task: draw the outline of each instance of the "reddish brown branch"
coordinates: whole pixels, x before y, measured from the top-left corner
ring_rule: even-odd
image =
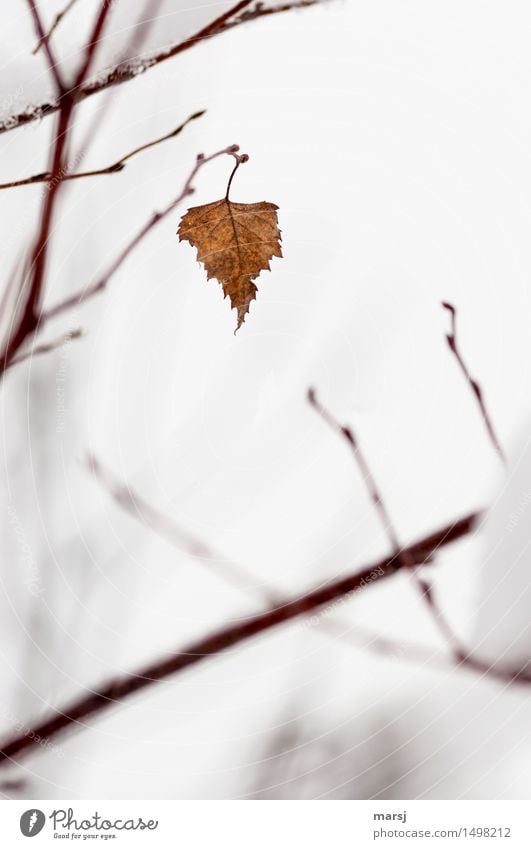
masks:
[[[318,587],[298,597],[289,598],[265,611],[229,624],[171,654],[167,657],[149,664],[135,672],[113,679],[100,688],[90,689],[87,695],[76,700],[33,729],[31,733],[18,736],[6,742],[0,750],[0,761],[6,764],[35,745],[36,737],[49,740],[65,730],[86,726],[86,720],[114,706],[130,696],[207,659],[214,657],[260,634],[265,634],[277,626],[318,610],[329,603],[352,594],[368,585],[395,574],[400,565],[398,557],[393,555],[347,576]],[[415,542],[402,551],[418,566],[428,563],[438,549],[466,536],[475,528],[479,514],[470,514]],[[492,673],[506,680],[531,681],[521,670]]]
[[[455,358],[475,398],[490,440],[496,452],[504,464],[507,462],[502,448],[497,436],[490,416],[486,406],[481,388],[477,381],[472,378],[458,346],[456,325],[457,311],[455,306],[448,302],[442,302],[442,306],[450,313],[451,327],[451,332],[445,336],[449,347]]]
[[[346,440],[353,454],[371,499],[377,511],[394,553],[398,569],[406,569],[411,575],[415,585],[432,618],[452,652],[456,667],[464,667],[482,675],[510,683],[516,682],[527,684],[531,683],[531,675],[526,667],[515,669],[501,669],[472,655],[464,646],[449,624],[443,612],[436,601],[431,584],[417,575],[418,564],[411,555],[411,550],[400,547],[396,531],[370,468],[351,429],[342,425],[321,405],[316,396],[315,390],[310,389],[308,395],[310,403],[331,428]]]
[[[84,55],[76,76],[73,89],[67,94],[77,100],[76,94],[78,89],[84,84],[91,69],[100,40],[108,18],[113,7],[113,3],[108,0],[100,0],[101,6],[86,44]]]
[[[314,389],[310,389],[308,393],[309,402],[325,422],[347,442],[352,452],[365,486],[381,522],[383,529],[387,536],[393,552],[397,558],[398,568],[407,569],[412,578],[415,588],[426,606],[435,624],[452,651],[456,662],[465,664],[470,656],[468,651],[464,649],[459,639],[452,629],[442,611],[437,604],[430,585],[418,577],[416,565],[411,559],[407,552],[401,548],[397,533],[374,476],[368,463],[351,428],[341,425],[332,415],[318,400]]]
[[[75,107],[75,101],[69,92],[63,92],[59,100],[59,115],[52,150],[51,180],[43,201],[37,237],[32,251],[30,269],[21,286],[13,328],[9,328],[8,336],[0,356],[0,375],[4,373],[18,354],[25,341],[33,335],[39,325],[42,297],[46,274],[50,239],[58,196],[62,185],[62,176],[67,171],[66,160],[70,133]],[[75,86],[82,85],[90,69],[111,5],[104,0],[91,31],[76,78]],[[40,20],[33,0],[28,0],[36,15],[36,20]],[[52,56],[50,45],[46,43],[47,53]],[[37,30],[42,32],[42,23]]]
[[[78,1],[79,0],[71,0],[55,17],[49,29],[46,33],[39,37],[39,40],[32,52],[34,56],[39,51],[42,46],[47,44],[55,31],[63,19]]]
[[[180,527],[174,521],[157,510],[135,491],[112,476],[94,456],[90,455],[88,459],[88,468],[119,507],[180,552],[184,551],[192,558],[199,559],[211,572],[231,586],[243,592],[246,596],[269,605],[277,605],[283,600],[277,588],[258,579],[245,568]],[[318,619],[317,628],[328,637],[381,655],[399,657],[409,662],[425,664],[433,662],[434,653],[425,647],[409,643],[397,642],[335,618],[332,620],[323,616]],[[451,668],[452,659],[440,658],[435,661],[442,668]]]
[[[49,188],[44,197],[38,235],[32,252],[29,270],[22,283],[14,329],[10,328],[8,337],[0,356],[0,374],[4,373],[9,367],[26,340],[32,336],[39,324],[40,306],[47,264],[49,235],[51,231],[57,197],[61,183],[60,177],[65,170],[66,150],[73,110],[73,102],[65,100],[61,110],[54,140],[51,171],[52,177]]]
[[[313,6],[323,2],[323,0],[296,0],[296,2],[290,2],[272,6],[268,6],[262,2],[256,2],[252,9],[248,9],[242,12],[231,22],[230,26],[235,26],[241,23],[253,20],[260,17],[271,16],[288,11],[299,10]]]
[[[205,110],[201,110],[193,114],[177,127],[169,133],[149,142],[131,151],[112,164],[103,168],[85,172],[67,173],[59,176],[61,181],[75,180],[88,177],[107,175],[120,172],[125,168],[127,161],[144,151],[159,145],[179,135],[182,131],[189,123],[205,114]],[[39,183],[50,182],[53,178],[52,172],[44,172],[26,178],[6,183],[0,185],[1,190]]]
[[[351,428],[340,424],[320,402],[317,397],[315,389],[311,388],[308,391],[308,399],[310,404],[325,422],[348,443],[357,465],[370,498],[380,519],[383,528],[389,540],[393,552],[400,552],[400,547],[394,527],[373,475],[367,463]]]
[[[65,86],[59,68],[59,66],[50,43],[46,37],[45,32],[37,5],[36,0],[27,0],[28,5],[33,19],[34,25],[37,35],[44,47],[45,52],[51,74],[55,82],[59,98],[61,98],[65,91]]]
[[[322,3],[329,0],[296,0],[278,7],[264,7],[248,12],[246,16],[240,14],[247,6],[251,5],[252,0],[245,0],[236,4],[225,13],[200,30],[194,35],[156,54],[130,62],[120,63],[99,76],[96,80],[82,84],[77,84],[72,93],[78,102],[112,87],[136,78],[138,74],[174,57],[207,39],[217,36],[249,21],[279,13],[304,8]],[[6,132],[52,114],[60,109],[60,99],[41,104],[37,107],[11,116],[0,123],[0,133]]]

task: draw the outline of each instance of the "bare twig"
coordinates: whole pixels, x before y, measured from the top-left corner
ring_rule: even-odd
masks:
[[[43,201],[38,233],[31,255],[31,265],[27,276],[23,281],[19,295],[19,301],[14,321],[14,327],[10,327],[4,347],[0,354],[0,376],[5,372],[27,339],[31,337],[39,325],[42,297],[46,274],[49,249],[49,239],[53,224],[57,200],[62,184],[61,176],[67,171],[66,158],[72,121],[76,103],[70,92],[64,91],[59,100],[59,115],[52,150],[52,179]],[[83,84],[89,71],[112,4],[104,2],[100,9],[88,39],[80,66],[75,78],[75,87]],[[47,52],[52,56],[50,45],[46,43]],[[34,0],[28,0],[36,10]]]
[[[65,85],[60,72],[58,63],[51,46],[46,38],[45,32],[37,5],[36,0],[27,0],[28,5],[34,22],[34,26],[38,37],[44,45],[46,56],[51,74],[55,82],[59,98],[61,98],[65,91]]]
[[[307,9],[311,6],[316,6],[320,3],[322,4],[324,0],[296,0],[292,3],[282,3],[277,6],[268,6],[264,3],[255,3],[253,9],[247,9],[238,15],[227,25],[227,29],[255,20],[258,18],[268,17],[299,9]]]
[[[88,456],[88,467],[105,490],[114,500],[118,506],[158,536],[168,542],[180,552],[184,551],[193,558],[198,558],[211,572],[231,586],[243,592],[246,596],[270,605],[281,603],[282,597],[278,589],[251,574],[250,571],[177,525],[174,521],[157,510],[135,491],[111,475],[92,454]],[[365,649],[381,655],[397,657],[410,662],[424,665],[433,662],[433,652],[424,647],[409,643],[398,643],[351,623],[322,617],[317,624],[318,629],[328,637],[341,641],[357,648]],[[451,661],[446,658],[436,659],[437,665],[451,669]]]
[[[472,378],[458,346],[456,325],[457,311],[455,306],[448,302],[442,302],[442,306],[450,313],[451,327],[450,333],[445,335],[448,345],[456,360],[475,398],[490,440],[496,452],[504,464],[507,462],[502,448],[495,431],[492,421],[485,404],[482,391],[477,381]]]
[[[33,729],[31,734],[20,735],[6,742],[0,749],[0,762],[7,764],[19,755],[33,747],[36,739],[51,739],[66,729],[84,728],[88,718],[111,708],[133,694],[205,660],[219,655],[259,634],[265,634],[277,626],[318,610],[328,603],[347,596],[366,586],[395,574],[400,565],[397,556],[393,555],[346,576],[309,591],[301,596],[289,598],[265,611],[229,624],[159,660],[149,664],[135,672],[113,679],[100,688],[96,687],[67,706]],[[470,514],[415,542],[403,550],[415,565],[427,564],[439,548],[464,537],[473,530],[478,520],[478,514]],[[496,677],[528,684],[531,677],[521,670],[507,671],[492,670]]]
[[[9,329],[9,333],[0,357],[0,375],[5,372],[27,339],[32,336],[39,323],[40,306],[44,284],[47,262],[49,235],[51,231],[59,189],[62,184],[60,177],[65,172],[66,150],[73,111],[73,101],[64,100],[59,116],[53,146],[50,188],[45,194],[43,202],[38,234],[32,251],[30,265],[22,283],[17,306],[20,307],[14,319],[14,327]]]
[[[138,52],[152,27],[157,22],[157,15],[164,0],[145,0],[144,8],[140,13],[120,57],[116,63],[119,66]],[[86,151],[90,146],[105,118],[106,113],[112,102],[113,89],[108,89],[103,103],[95,114],[79,147],[80,152]]]
[[[370,468],[351,429],[340,424],[322,405],[318,400],[314,389],[310,389],[307,396],[310,403],[328,425],[347,441],[355,459],[370,497],[377,511],[394,553],[399,569],[407,569],[411,574],[415,587],[438,629],[452,652],[455,664],[465,666],[477,672],[497,678],[506,674],[496,669],[493,666],[475,657],[466,649],[446,618],[436,601],[431,584],[425,579],[418,576],[418,565],[413,561],[408,549],[401,548],[396,531]],[[522,669],[518,674],[522,676]]]
[[[48,238],[52,224],[59,185],[56,179],[64,169],[64,163],[73,109],[73,100],[64,97],[65,93],[63,82],[51,47],[46,41],[45,48],[49,66],[58,90],[60,106],[59,117],[53,144],[51,162],[52,183],[43,201],[39,231],[33,250],[28,276],[23,280],[19,296],[19,305],[23,302],[20,317],[15,316],[15,329],[9,335],[0,357],[0,367],[2,371],[7,368],[25,341],[37,325],[39,306],[43,289],[47,258]],[[40,38],[45,34],[35,0],[27,0],[34,22],[35,28]]]
[[[59,303],[41,315],[41,323],[44,323],[90,299],[104,290],[113,276],[129,256],[156,225],[174,211],[177,206],[188,196],[194,193],[193,181],[200,169],[207,163],[223,155],[236,156],[239,149],[238,145],[232,145],[206,157],[202,154],[198,155],[195,166],[190,173],[180,193],[166,208],[153,214],[126,246],[103,275],[94,283]]]
[[[333,630],[329,627],[329,636],[335,633],[336,638],[361,650],[367,650],[393,660],[403,660],[417,665],[441,668],[447,670],[455,670],[461,664],[456,664],[452,656],[443,656],[426,647],[414,643],[401,641],[399,642],[357,625],[353,628],[349,622],[348,629],[343,623],[327,621],[326,626],[333,626]]]
[[[143,498],[128,486],[116,480],[108,470],[104,468],[94,455],[88,455],[88,467],[102,486],[122,509],[146,527],[168,542],[179,551],[185,550],[189,555],[200,560],[203,565],[219,578],[224,580],[233,587],[244,592],[256,600],[270,604],[275,603],[278,599],[278,593],[253,576],[238,564],[177,525],[175,521],[156,510]]]
[[[374,505],[397,561],[398,568],[407,570],[411,576],[415,587],[438,629],[449,646],[457,663],[467,665],[479,672],[490,673],[490,666],[472,657],[470,653],[462,644],[459,638],[454,632],[436,601],[431,585],[417,575],[417,567],[407,550],[402,548],[399,542],[397,533],[371,470],[351,429],[340,424],[318,400],[314,389],[310,389],[308,393],[309,402],[328,425],[346,440],[352,452],[370,497]]]
[[[380,494],[374,478],[355,437],[351,429],[347,426],[341,425],[321,403],[317,397],[315,389],[311,388],[308,391],[308,400],[310,404],[331,429],[337,433],[348,443],[360,472],[370,498],[380,519],[385,532],[390,542],[393,552],[400,554],[400,547],[394,527],[384,502]]]
[[[221,34],[249,21],[277,13],[276,7],[263,7],[245,17],[239,15],[253,0],[244,0],[234,6],[191,37],[156,54],[141,58],[133,62],[118,64],[99,76],[96,80],[76,85],[72,93],[78,102],[114,86],[134,79],[142,72],[158,65],[189,49],[205,40]],[[0,123],[0,133],[4,133],[54,113],[60,109],[60,99],[57,100],[39,104],[39,106],[11,116]],[[311,3],[306,0],[281,5],[277,12],[286,12],[328,2],[328,0],[315,0]]]
[[[72,340],[81,338],[84,335],[82,329],[77,328],[48,343],[36,346],[18,355],[12,359],[8,367],[12,367],[20,363],[39,355],[46,354],[58,349]]]
[[[76,93],[79,88],[84,84],[90,72],[100,40],[108,18],[113,7],[114,3],[107,0],[102,0],[101,7],[94,23],[92,31],[87,41],[83,58],[75,78],[73,89],[68,92],[68,96],[77,100]]]
[[[63,19],[79,0],[70,0],[70,2],[56,15],[52,24],[48,31],[40,37],[38,42],[32,52],[34,56],[43,45],[48,43],[51,37]]]
[[[123,51],[121,57],[116,64],[119,66],[136,58],[150,31],[157,19],[157,17],[164,0],[146,0],[144,8],[140,14],[133,29],[132,36]]]
[[[428,580],[421,578],[415,574],[417,585],[422,597],[439,629],[452,651],[455,659],[458,663],[462,663],[466,665],[471,657],[470,652],[464,647],[444,616],[435,598],[432,585]],[[483,670],[483,663],[478,667]],[[474,668],[478,668],[474,663]]]
[[[177,127],[169,133],[145,144],[131,151],[112,164],[103,168],[86,172],[66,173],[60,176],[61,181],[75,180],[83,178],[103,175],[107,175],[120,172],[125,168],[126,162],[142,152],[160,144],[179,135],[182,131],[189,123],[205,114],[205,110],[201,110],[193,114]],[[0,185],[0,190],[8,189],[37,183],[50,182],[53,178],[52,172],[44,172],[30,177],[6,183]]]

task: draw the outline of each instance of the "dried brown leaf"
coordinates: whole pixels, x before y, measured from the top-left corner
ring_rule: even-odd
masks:
[[[253,282],[264,269],[270,270],[270,261],[273,256],[282,257],[280,242],[281,234],[278,226],[277,205],[265,201],[251,204],[233,202],[225,198],[218,201],[189,209],[182,219],[178,231],[180,241],[186,240],[197,249],[197,258],[204,266],[207,272],[207,279],[214,278],[221,283],[225,297],[230,297],[231,307],[237,310],[237,331],[244,321],[252,300],[256,297],[257,288]]]

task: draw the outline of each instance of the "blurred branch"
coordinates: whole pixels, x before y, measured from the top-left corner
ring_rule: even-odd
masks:
[[[46,270],[49,238],[53,222],[57,197],[62,184],[61,176],[65,171],[67,145],[73,111],[73,103],[64,100],[64,106],[60,112],[52,149],[52,165],[49,189],[44,196],[40,218],[38,234],[32,250],[30,263],[20,286],[13,323],[0,356],[0,376],[5,372],[27,339],[31,337],[38,326],[41,300]]]
[[[34,746],[36,739],[50,739],[66,729],[85,728],[87,719],[111,708],[130,696],[207,659],[217,656],[255,636],[267,633],[276,627],[317,611],[335,600],[348,597],[374,583],[395,574],[400,567],[399,559],[393,555],[344,577],[320,586],[300,596],[288,598],[264,611],[222,627],[161,659],[148,664],[135,672],[114,678],[100,688],[88,688],[88,694],[77,699],[34,728],[30,734],[20,735],[6,742],[0,749],[0,763],[7,765],[17,756]],[[438,549],[466,536],[473,530],[479,518],[478,514],[470,514],[413,543],[402,551],[417,566],[428,562]],[[492,670],[492,674],[503,679],[529,683],[531,678],[519,669],[513,672]]]
[[[59,99],[59,115],[53,142],[51,158],[52,164],[51,172],[52,178],[43,199],[37,237],[32,250],[30,267],[21,284],[13,322],[0,355],[0,376],[7,370],[28,338],[32,337],[39,325],[42,298],[46,274],[50,240],[55,214],[57,200],[62,184],[61,177],[67,172],[66,161],[68,147],[76,103],[70,92],[64,92]],[[99,11],[85,46],[82,60],[75,78],[75,86],[82,85],[89,71],[112,4],[104,2]],[[38,32],[43,29],[33,0],[28,0],[34,13]],[[47,54],[52,56],[50,47],[46,42]]]
[[[311,6],[316,6],[320,3],[322,4],[328,0],[295,0],[291,3],[282,3],[277,6],[268,6],[264,3],[255,3],[252,9],[247,9],[238,15],[226,25],[225,29],[229,29],[259,18],[269,17],[287,12],[291,12],[297,9],[307,9]]]
[[[331,429],[340,435],[347,443],[354,457],[370,499],[373,504],[378,515],[385,533],[391,545],[392,550],[402,559],[398,538],[389,514],[380,493],[375,480],[356,439],[351,428],[340,424],[319,401],[314,388],[309,388],[308,393],[308,400],[310,404]],[[403,562],[400,566],[410,565]]]
[[[185,551],[190,557],[199,559],[212,573],[232,587],[242,591],[247,596],[269,605],[278,604],[282,597],[278,589],[258,579],[245,568],[180,527],[171,519],[158,511],[136,492],[112,476],[92,454],[88,456],[88,467],[100,484],[120,508],[145,527],[167,542],[180,552]],[[427,648],[413,644],[399,643],[342,620],[321,618],[317,624],[319,631],[329,637],[362,649],[424,665],[434,662],[434,653]],[[451,661],[446,658],[435,658],[436,664],[444,668],[451,668]]]
[[[54,307],[42,313],[41,318],[41,324],[81,304],[105,290],[110,280],[129,256],[138,246],[154,227],[170,214],[185,198],[194,192],[193,181],[201,168],[210,161],[223,155],[235,156],[239,149],[239,145],[232,145],[206,157],[202,154],[198,155],[195,166],[190,173],[179,195],[164,209],[154,213],[122,251],[103,275],[94,283],[59,303]]]
[[[406,552],[402,550],[398,539],[398,535],[370,467],[351,428],[340,424],[335,418],[318,400],[315,390],[311,388],[308,393],[308,399],[310,404],[327,424],[346,441],[353,455],[370,498],[380,519],[381,524],[390,544],[393,553],[397,558],[399,568],[408,570],[416,589],[419,593],[438,629],[451,648],[457,661],[461,662],[467,653],[462,647],[459,640],[453,633],[442,612],[436,605],[434,596],[427,584],[423,582],[417,577],[415,565]]]
[[[165,0],[146,0],[144,8],[140,14],[133,29],[132,35],[116,65],[119,66],[137,57],[138,52],[141,48],[148,36],[151,29],[158,19],[157,16]]]
[[[100,40],[106,24],[107,19],[112,9],[114,4],[113,0],[100,0],[101,4],[100,10],[95,20],[92,31],[85,45],[84,56],[77,73],[74,84],[73,89],[67,93],[68,97],[77,100],[76,95],[77,90],[84,84],[90,72]]]
[[[515,681],[531,683],[531,674],[522,669],[501,670],[473,656],[456,635],[436,601],[431,583],[417,576],[418,565],[408,549],[401,548],[396,531],[370,468],[351,429],[340,424],[322,405],[318,400],[314,389],[310,389],[308,393],[309,402],[328,425],[345,439],[352,451],[370,497],[377,511],[392,548],[397,564],[397,569],[407,570],[412,577],[414,584],[438,629],[451,650],[456,665],[467,667],[478,673],[509,682]]]
[[[433,666],[446,670],[455,670],[456,665],[451,657],[441,655],[426,647],[413,643],[395,640],[381,635],[367,629],[356,626],[355,630],[349,629],[348,633],[336,631],[336,636],[353,645],[358,649],[371,651],[392,660],[402,660],[431,669]]]
[[[37,5],[36,0],[26,0],[32,16],[37,36],[44,45],[46,56],[51,74],[55,82],[59,98],[61,98],[65,91],[65,85],[60,72],[58,63],[55,57],[53,50],[46,37],[43,25]]]
[[[83,178],[103,175],[107,175],[120,172],[125,168],[126,162],[142,152],[160,144],[179,135],[182,131],[191,121],[195,120],[204,115],[206,110],[202,110],[193,114],[177,127],[169,133],[137,148],[128,153],[112,164],[103,168],[87,172],[67,173],[59,177],[61,181],[75,180]],[[44,172],[30,177],[6,183],[0,185],[0,190],[39,183],[50,182],[53,178],[52,172]]]
[[[154,55],[139,58],[130,62],[122,62],[99,75],[97,79],[83,84],[79,80],[68,94],[78,102],[112,87],[134,79],[141,73],[164,62],[204,41],[250,21],[275,14],[322,4],[331,0],[296,0],[278,7],[267,7],[257,3],[254,10],[249,10],[246,16],[240,14],[251,4],[253,0],[243,0],[234,5],[226,12],[212,21],[192,36]],[[0,134],[45,117],[58,111],[61,106],[61,97],[9,117],[0,123]]]
[[[83,332],[79,327],[48,343],[36,346],[27,351],[16,356],[10,363],[8,367],[9,368],[34,357],[54,351],[66,344],[72,340],[82,338]]]
[[[495,450],[503,463],[506,464],[506,459],[502,448],[495,431],[492,421],[485,404],[482,391],[477,381],[472,378],[458,346],[456,323],[457,313],[456,307],[448,302],[442,302],[442,306],[450,313],[451,327],[451,332],[445,336],[449,347],[455,358],[475,398],[490,440]]]
[[[129,38],[116,64],[120,65],[140,50],[144,39],[148,37],[150,31],[157,20],[157,15],[164,0],[145,0],[144,8],[140,13],[133,27]],[[97,135],[112,101],[113,90],[109,89],[106,93],[103,102],[95,112],[94,116],[79,146],[80,154],[74,157],[74,161],[79,161],[79,156],[90,147],[92,141]]]
[[[197,559],[215,575],[225,581],[233,587],[262,602],[273,604],[279,595],[270,588],[265,588],[262,583],[239,565],[180,527],[171,519],[155,509],[144,499],[127,485],[116,480],[108,470],[104,468],[94,455],[88,455],[88,467],[100,484],[116,503],[132,517],[181,552],[184,550],[190,556]]]
[[[48,31],[40,36],[37,44],[31,53],[35,56],[42,46],[48,44],[51,37],[63,19],[78,1],[79,0],[70,0],[70,2],[56,15],[52,24]]]
[[[242,11],[228,22],[224,28],[225,31],[242,24],[259,18],[271,16],[289,11],[300,10],[323,3],[329,0],[292,0],[294,1],[272,6],[267,5],[263,2],[255,2],[253,8]]]

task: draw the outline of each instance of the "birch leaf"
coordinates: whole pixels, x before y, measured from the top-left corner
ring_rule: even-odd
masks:
[[[177,232],[180,241],[186,240],[197,249],[197,259],[206,269],[207,279],[214,278],[221,284],[225,297],[229,297],[232,308],[237,310],[237,331],[245,319],[252,300],[256,298],[257,288],[253,282],[263,270],[270,270],[270,261],[273,256],[282,257],[281,246],[281,234],[278,226],[277,205],[265,201],[251,204],[233,202],[225,198],[212,203],[192,208],[183,216]]]

